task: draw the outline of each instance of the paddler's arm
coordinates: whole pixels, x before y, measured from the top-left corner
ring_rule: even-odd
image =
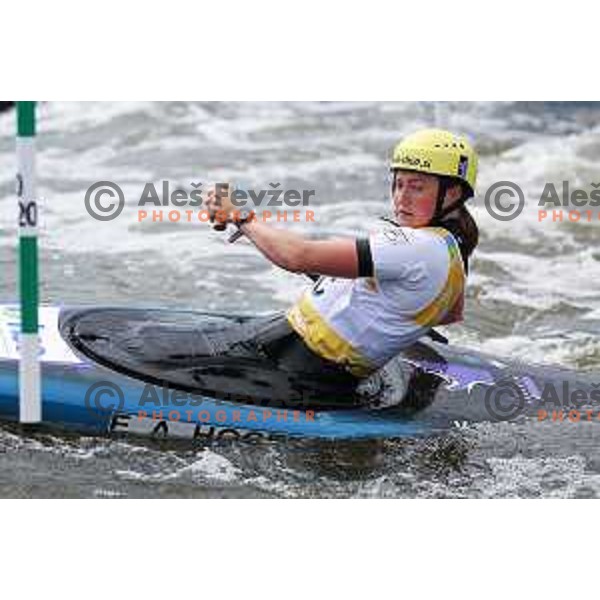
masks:
[[[314,274],[345,278],[369,277],[373,275],[373,267],[368,240],[345,239],[315,240],[284,230],[280,230],[254,219],[240,225],[241,230],[270,261],[284,269],[297,273]],[[225,195],[217,199],[214,190],[210,190],[206,202],[207,209],[215,214],[219,212],[231,221],[237,210]]]
[[[367,241],[365,249],[363,242],[352,239],[313,240],[286,230],[280,230],[257,220],[253,220],[241,225],[241,230],[270,261],[288,271],[310,274],[315,273],[322,275],[345,278],[356,278],[362,276],[369,276],[373,273],[362,272],[359,263],[359,251],[369,253],[363,259],[362,271],[373,268]]]

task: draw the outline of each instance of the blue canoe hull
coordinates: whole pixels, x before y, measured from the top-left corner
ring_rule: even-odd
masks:
[[[190,400],[164,399],[160,389],[150,396],[146,384],[92,365],[68,365],[42,364],[42,388],[43,392],[42,415],[43,422],[81,433],[129,433],[162,437],[200,438],[205,437],[250,437],[254,434],[334,439],[411,437],[426,432],[427,426],[416,421],[393,418],[377,411],[357,410],[342,410],[319,412],[245,405],[198,396]],[[18,363],[14,361],[0,361],[0,419],[18,422]],[[99,383],[106,392],[104,396],[91,398],[87,392]],[[110,384],[117,386],[122,392],[121,396],[114,393]]]
[[[390,362],[392,372],[397,365],[408,365],[440,378],[445,383],[415,411],[407,411],[403,405],[381,409],[354,408],[317,411],[250,405],[202,395],[193,395],[160,388],[100,365],[70,347],[60,334],[59,323],[63,309],[56,307],[43,307],[40,312],[40,321],[43,423],[80,433],[103,434],[125,434],[192,439],[221,438],[297,437],[335,440],[379,438],[404,438],[445,431],[459,424],[508,419],[535,414],[548,384],[559,390],[562,402],[576,389],[600,393],[594,377],[554,367],[525,365],[486,356],[464,349],[428,344],[419,344]],[[17,422],[19,417],[18,352],[19,311],[15,306],[0,305],[0,420]],[[491,387],[508,383],[522,395],[518,413],[500,415],[490,406],[488,393]],[[181,315],[194,314],[195,318],[219,319],[215,314],[181,311]],[[172,316],[174,311],[158,310],[158,314]]]

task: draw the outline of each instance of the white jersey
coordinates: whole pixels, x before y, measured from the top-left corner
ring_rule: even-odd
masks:
[[[290,324],[312,350],[324,358],[342,364],[358,376],[364,376],[383,365],[400,351],[414,343],[432,327],[461,319],[466,277],[458,243],[447,230],[439,228],[424,228],[416,229],[388,224],[380,231],[369,236],[368,242],[371,258],[373,277],[352,279],[321,278],[287,314]]]

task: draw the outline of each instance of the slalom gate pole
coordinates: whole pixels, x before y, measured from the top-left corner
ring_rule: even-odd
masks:
[[[36,103],[31,101],[18,101],[17,106],[17,129],[16,148],[18,169],[17,174],[17,190],[19,213],[19,284],[21,315],[21,327],[19,343],[20,354],[19,369],[19,419],[21,423],[36,423],[41,421],[41,388],[40,347],[38,321],[38,207],[35,196],[34,161],[36,122]]]

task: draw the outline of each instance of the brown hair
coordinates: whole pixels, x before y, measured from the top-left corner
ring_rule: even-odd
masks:
[[[439,225],[449,231],[456,239],[460,248],[465,270],[468,274],[468,263],[469,259],[479,242],[479,229],[473,217],[467,208],[463,205],[458,210],[458,214],[453,216],[449,216],[442,221]]]

